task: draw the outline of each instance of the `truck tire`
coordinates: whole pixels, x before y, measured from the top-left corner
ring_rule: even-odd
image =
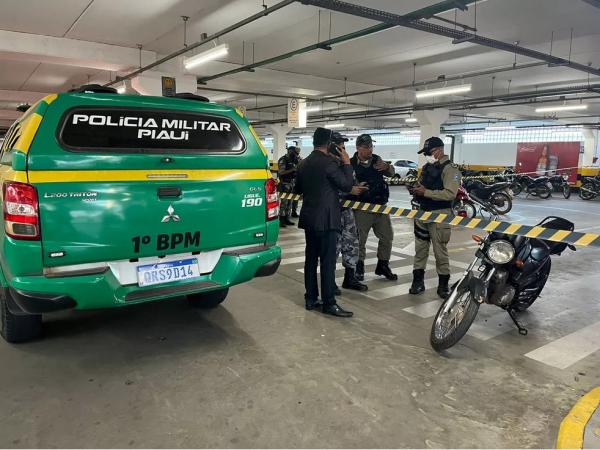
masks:
[[[207,309],[211,309],[216,307],[222,303],[226,298],[228,294],[228,288],[218,290],[202,293],[195,294],[191,294],[187,296],[189,304],[194,308]]]
[[[0,333],[5,340],[10,343],[18,343],[32,340],[40,336],[42,332],[42,314],[13,314],[8,308],[6,296],[10,295],[6,289],[0,296]]]

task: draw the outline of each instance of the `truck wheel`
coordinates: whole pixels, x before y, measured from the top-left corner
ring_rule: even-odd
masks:
[[[225,300],[228,294],[228,288],[223,289],[204,293],[193,294],[187,295],[190,306],[203,309],[208,309],[215,308]]]
[[[0,297],[0,333],[5,340],[10,343],[18,343],[32,340],[40,336],[42,331],[42,316],[39,314],[34,315],[30,314],[13,314],[8,308],[7,301],[5,296],[10,295],[7,290]]]

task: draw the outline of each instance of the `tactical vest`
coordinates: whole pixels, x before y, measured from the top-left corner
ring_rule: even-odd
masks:
[[[420,182],[427,190],[443,190],[444,186],[442,176],[443,171],[446,166],[452,162],[448,160],[440,164],[434,164],[428,163],[423,168]],[[452,201],[436,200],[424,197],[417,197],[419,205],[421,210],[431,211],[451,208]]]
[[[290,157],[289,155],[284,155],[278,160],[278,164],[279,170],[286,170],[297,167],[299,161]],[[281,182],[290,183],[294,181],[296,177],[296,173],[288,173],[290,174],[283,175],[279,177]]]
[[[355,173],[356,178],[359,183],[366,182],[369,188],[359,196],[352,196],[358,201],[383,205],[387,203],[389,198],[389,188],[387,183],[385,182],[383,172],[376,170],[373,166],[377,161],[382,159],[378,156],[373,154],[371,165],[366,167],[360,163],[356,154],[351,160]]]

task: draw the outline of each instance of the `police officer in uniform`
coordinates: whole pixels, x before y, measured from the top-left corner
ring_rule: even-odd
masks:
[[[291,217],[294,218],[299,218],[298,211],[297,207],[298,209],[299,200],[293,200],[291,206]],[[302,161],[302,157],[300,155],[301,149],[299,146],[295,145],[294,147],[296,152],[298,164]],[[296,140],[295,142],[297,144],[298,144]]]
[[[453,164],[444,152],[444,143],[439,137],[431,137],[425,141],[424,146],[418,153],[423,153],[430,161],[423,167],[419,181],[412,191],[419,206],[419,210],[451,215],[451,205],[456,196],[461,180],[461,174],[457,165]],[[442,298],[447,298],[449,294],[449,289],[448,285],[450,276],[449,260],[447,247],[451,234],[450,225],[414,220],[415,244],[415,255],[413,269],[413,282],[409,290],[410,294],[420,294],[425,290],[424,277],[431,242],[436,262],[436,267],[439,279],[437,294]]]
[[[295,146],[290,146],[287,150],[287,154],[281,157],[278,161],[278,171],[279,183],[278,188],[280,193],[293,193],[297,167],[299,163],[298,153]],[[296,225],[290,219],[293,201],[289,199],[281,199],[280,208],[280,226],[285,227],[288,225]]]
[[[351,160],[357,181],[366,185],[368,189],[359,195],[353,197],[354,200],[381,205],[385,205],[389,197],[389,187],[383,176],[392,177],[395,173],[393,166],[384,162],[381,157],[373,153],[373,140],[369,134],[361,134],[356,141],[357,152]],[[359,260],[356,270],[356,278],[361,282],[364,278],[364,260],[366,256],[366,243],[370,230],[373,229],[376,236],[379,239],[377,253],[378,262],[374,274],[384,276],[389,280],[394,281],[398,278],[396,274],[392,273],[389,262],[391,256],[393,237],[393,229],[389,215],[356,210],[354,212],[359,232]]]
[[[342,203],[341,216],[342,228],[337,240],[337,255],[342,255],[342,264],[345,270],[342,288],[360,291],[368,291],[368,286],[360,282],[356,277],[356,269],[359,258],[359,236],[353,210],[349,207],[344,208],[343,203],[349,196],[345,193],[340,191],[340,199]],[[345,150],[345,143],[349,140],[338,132],[332,134],[332,143]],[[349,195],[359,195],[366,191],[367,187],[363,184],[358,184],[355,179],[354,185]],[[341,295],[341,291],[336,291],[336,295]]]

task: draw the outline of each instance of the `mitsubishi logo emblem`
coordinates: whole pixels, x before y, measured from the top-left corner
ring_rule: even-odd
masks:
[[[161,223],[166,223],[172,221],[177,222],[181,221],[179,215],[174,214],[175,211],[172,205],[168,205],[170,206],[167,209],[167,211],[168,215],[165,215],[162,219]]]

